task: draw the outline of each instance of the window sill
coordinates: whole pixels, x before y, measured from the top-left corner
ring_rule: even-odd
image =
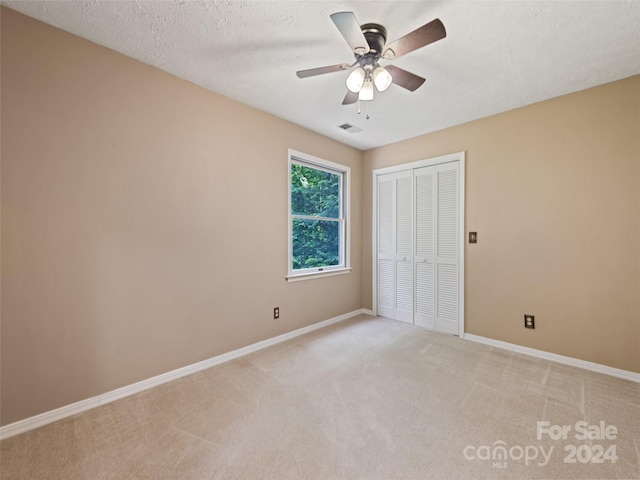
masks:
[[[300,274],[289,275],[285,277],[288,282],[294,282],[313,279],[317,278],[333,276],[346,274],[351,272],[353,268],[349,267],[348,268],[344,268],[325,271]]]

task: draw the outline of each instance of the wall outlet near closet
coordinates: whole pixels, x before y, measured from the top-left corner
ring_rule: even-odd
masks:
[[[529,315],[525,314],[524,317],[524,324],[525,328],[531,329],[535,329],[535,318],[533,315]]]

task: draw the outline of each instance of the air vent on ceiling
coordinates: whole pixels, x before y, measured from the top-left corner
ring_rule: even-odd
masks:
[[[343,124],[338,127],[350,133],[357,133],[361,131],[362,131],[362,129],[347,123]]]

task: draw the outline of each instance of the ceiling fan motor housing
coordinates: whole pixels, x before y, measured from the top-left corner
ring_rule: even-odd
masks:
[[[373,23],[369,23],[361,25],[362,32],[369,46],[370,52],[364,55],[371,55],[378,59],[381,55],[386,42],[387,32],[383,26]]]

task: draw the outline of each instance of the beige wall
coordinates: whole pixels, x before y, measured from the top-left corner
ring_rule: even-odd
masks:
[[[628,79],[508,112],[366,152],[364,156],[363,199],[363,229],[365,240],[371,230],[373,169],[466,150],[466,230],[478,232],[478,244],[465,246],[465,289],[466,332],[640,373],[640,75]],[[371,308],[371,244],[363,242],[363,307]],[[536,315],[536,330],[524,330],[523,314]]]
[[[361,152],[228,99],[2,7],[2,373],[1,422],[6,424],[299,328],[361,307],[361,267],[359,249],[361,241]],[[352,167],[352,214],[353,274],[287,284],[287,152],[288,147]],[[272,308],[281,308],[281,319],[272,320]]]
[[[113,52],[2,8],[1,97],[2,225],[1,421],[3,425],[189,364],[371,304],[371,170],[463,150],[467,152],[466,230],[478,231],[479,244],[466,247],[466,332],[638,372],[640,368],[640,76],[373,150],[361,152],[215,94]],[[352,274],[291,284],[286,282],[286,188],[288,147],[352,167]],[[537,330],[524,330],[522,314],[536,314]],[[281,306],[281,319],[272,320],[272,307]]]

